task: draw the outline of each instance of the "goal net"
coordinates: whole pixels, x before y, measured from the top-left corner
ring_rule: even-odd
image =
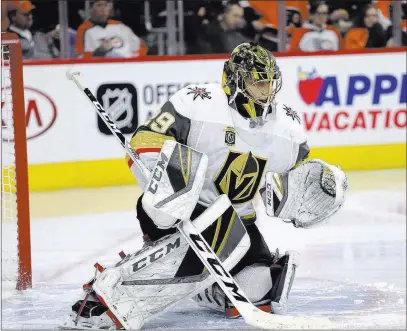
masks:
[[[1,244],[2,248],[1,271],[3,289],[15,288],[19,290],[31,287],[31,260],[30,237],[27,160],[25,110],[21,48],[18,37],[14,34],[8,33],[1,33],[1,123],[0,140],[1,190],[0,202],[1,206]]]

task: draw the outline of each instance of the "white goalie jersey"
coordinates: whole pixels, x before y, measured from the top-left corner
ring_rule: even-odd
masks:
[[[233,114],[237,113],[228,103],[228,99],[221,86],[216,84],[195,85],[185,87],[172,96],[150,120],[139,128],[131,139],[131,145],[141,157],[143,161],[151,170],[156,161],[164,141],[170,139],[175,140],[207,155],[209,163],[204,184],[198,203],[207,207],[221,194],[227,194],[242,220],[250,223],[256,220],[256,216],[252,201],[259,190],[264,184],[265,172],[282,173],[287,172],[308,155],[309,149],[306,142],[306,136],[300,122],[299,115],[287,105],[277,101],[272,105],[268,121],[257,129],[250,129],[250,122]],[[134,171],[132,161],[128,160],[130,168]]]

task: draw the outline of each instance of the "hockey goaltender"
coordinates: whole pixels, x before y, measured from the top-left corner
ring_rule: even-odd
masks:
[[[309,147],[298,113],[276,97],[282,86],[282,74],[273,54],[254,43],[244,43],[236,47],[224,65],[221,84],[190,85],[175,93],[148,122],[138,128],[129,143],[152,174],[142,185],[144,193],[137,201],[137,217],[144,236],[144,246],[139,252],[126,255],[117,264],[104,268],[98,265],[94,276],[84,287],[84,299],[76,302],[63,328],[76,329],[138,329],[170,307],[192,298],[200,305],[223,311],[228,317],[236,317],[241,314],[215,280],[179,229],[183,219],[189,219],[251,302],[264,311],[277,316],[287,312],[287,301],[299,260],[299,253],[291,251],[281,255],[270,251],[256,224],[256,212],[253,201],[258,191],[264,201],[268,217],[278,218],[298,228],[308,228],[325,223],[343,204],[348,181],[342,169],[318,159],[308,159]],[[142,175],[136,163],[128,157],[128,165],[140,184]]]

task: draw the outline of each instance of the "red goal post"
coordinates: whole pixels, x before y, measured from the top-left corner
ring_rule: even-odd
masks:
[[[1,126],[0,137],[1,151],[0,160],[2,173],[1,180],[1,191],[2,263],[1,267],[2,279],[2,284],[10,283],[19,290],[27,289],[32,286],[31,252],[29,202],[27,154],[25,109],[23,75],[22,52],[18,36],[13,33],[1,33]]]

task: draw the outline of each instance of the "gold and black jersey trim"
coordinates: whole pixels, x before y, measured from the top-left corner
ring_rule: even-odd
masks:
[[[296,162],[295,166],[292,168],[296,168],[299,165],[305,160],[309,157],[310,149],[308,144],[306,143],[308,142],[303,142],[305,143],[300,144]]]
[[[159,112],[154,115],[155,116],[138,128],[135,134],[141,131],[148,131],[155,132],[152,128],[156,127],[153,124],[155,120],[159,118],[165,113],[167,113],[175,119],[174,121],[162,134],[173,137],[179,143],[187,145],[188,136],[190,131],[191,125],[191,120],[185,116],[181,115],[170,101],[167,101],[161,108]],[[154,123],[159,127],[162,125],[159,123]]]
[[[140,154],[148,152],[155,152],[159,153],[163,145],[166,140],[174,140],[182,144],[187,145],[188,136],[190,131],[191,124],[191,120],[177,112],[173,104],[169,100],[161,107],[160,111],[155,114],[154,117],[138,128],[131,139],[130,144],[135,151]],[[158,120],[167,114],[167,118],[171,118],[171,124],[167,121],[168,127],[166,127],[164,123]],[[126,155],[126,161],[130,167],[133,162]],[[164,132],[156,132],[157,129]]]
[[[134,150],[139,154],[155,152],[159,153],[163,145],[166,140],[175,140],[174,137],[168,136],[154,132],[148,131],[139,131],[132,137],[129,143]],[[127,154],[125,158],[127,163],[131,168],[133,162]]]

